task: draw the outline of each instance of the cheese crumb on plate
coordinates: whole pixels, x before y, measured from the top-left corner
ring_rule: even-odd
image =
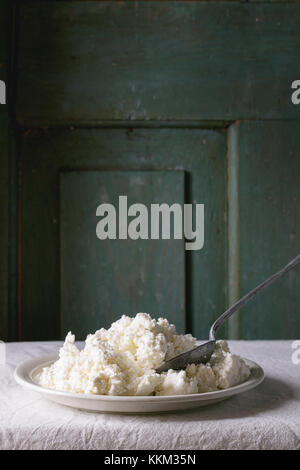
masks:
[[[201,393],[225,389],[241,383],[248,379],[250,375],[250,368],[241,357],[231,354],[226,341],[217,341],[215,351],[208,364],[189,364],[185,370],[171,370],[159,374],[154,371],[166,360],[196,347],[196,339],[191,335],[178,335],[174,325],[170,324],[167,319],[161,318],[155,320],[146,313],[138,313],[134,318],[124,315],[108,329],[103,328],[87,336],[83,350],[78,349],[75,343],[75,337],[70,331],[67,335],[64,344],[59,353],[59,359],[48,367],[44,367],[38,378],[39,385],[46,388],[62,391],[87,394],[124,396],[177,395]]]

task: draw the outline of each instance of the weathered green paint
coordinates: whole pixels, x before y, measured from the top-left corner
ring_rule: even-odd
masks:
[[[226,213],[226,136],[223,131],[187,129],[122,130],[114,129],[94,129],[90,130],[57,130],[33,131],[24,138],[22,152],[22,333],[23,339],[52,339],[60,335],[59,291],[59,171],[64,170],[77,170],[81,178],[83,174],[80,170],[116,170],[121,171],[144,170],[181,170],[185,172],[185,201],[205,204],[205,246],[201,251],[186,253],[186,315],[187,330],[192,331],[199,337],[207,337],[209,325],[224,308],[226,304],[225,276],[226,272]],[[91,197],[92,193],[87,187],[79,186],[78,190],[82,198]],[[143,308],[139,303],[139,310],[148,310],[149,306],[146,302]],[[74,255],[70,261],[76,264],[77,260]],[[93,289],[98,290],[96,279]],[[95,237],[93,232],[85,236]],[[168,192],[172,198],[172,187]],[[169,295],[175,295],[171,288]],[[94,217],[94,213],[85,217]],[[164,312],[172,316],[173,312]],[[113,296],[113,285],[110,291]]]
[[[88,333],[101,327],[109,327],[111,323],[125,314],[132,316],[141,311],[146,311],[154,317],[166,317],[177,326],[178,332],[185,332],[185,253],[183,240],[107,240],[99,240],[96,236],[96,226],[100,219],[96,214],[96,208],[103,203],[113,204],[117,211],[118,218],[119,195],[128,195],[128,207],[135,203],[145,204],[150,212],[151,203],[184,204],[184,171],[140,171],[88,172],[61,172],[60,209],[61,316],[62,336],[70,330],[84,340]],[[148,217],[150,239],[150,217]],[[133,219],[129,216],[128,223]],[[84,192],[78,188],[85,188]]]
[[[291,84],[300,74],[299,48],[300,38],[300,5],[295,3],[283,4],[244,4],[233,2],[76,2],[23,2],[20,7],[19,71],[17,116],[21,123],[28,125],[75,124],[93,124],[107,120],[164,120],[194,121],[199,120],[215,120],[299,118],[299,109],[291,103]]]
[[[228,308],[239,299],[239,256],[240,252],[239,247],[239,201],[238,188],[239,184],[238,163],[238,126],[234,124],[229,127],[227,136],[227,171],[228,177],[227,182],[228,204],[228,233],[227,237],[228,249],[227,279],[228,285]],[[235,339],[239,339],[239,312],[236,312],[228,321],[228,330],[229,338]]]
[[[70,211],[71,200],[82,209],[94,195],[93,186],[106,170],[129,175],[142,170],[146,181],[151,170],[156,178],[167,173],[185,175],[185,201],[205,203],[205,246],[200,252],[185,253],[184,285],[176,278],[166,288],[162,302],[176,293],[182,301],[185,289],[185,305],[178,305],[176,298],[170,298],[170,309],[164,312],[180,327],[184,325],[198,337],[206,337],[210,323],[226,306],[285,263],[299,251],[299,107],[291,104],[291,82],[299,78],[300,6],[298,2],[245,2],[95,2],[88,1],[18,2],[20,11],[16,33],[18,57],[17,111],[11,102],[10,112],[25,126],[62,126],[60,130],[23,130],[19,181],[17,176],[15,156],[11,151],[11,131],[6,110],[0,106],[1,169],[0,174],[0,339],[17,339],[16,294],[15,290],[17,185],[20,191],[19,261],[20,339],[29,340],[56,339],[74,326],[79,335],[108,323],[121,313],[112,287],[104,305],[97,304],[98,268],[94,261],[94,249],[87,249],[88,232],[78,225],[79,210]],[[293,271],[233,317],[228,324],[228,336],[246,338],[292,338],[300,335],[298,271]],[[6,37],[8,21],[0,3],[1,40],[0,46],[0,75],[7,72],[8,51],[12,52]],[[83,274],[77,262],[80,250],[76,229],[82,231],[85,255],[91,262]],[[149,296],[156,292],[154,277],[147,268],[152,247],[147,245],[144,261]],[[134,298],[137,310],[159,309],[152,296],[143,308],[135,295],[126,295],[128,310]],[[111,275],[129,265],[124,252],[119,262],[116,250]],[[100,265],[107,266],[108,255],[93,237],[92,245],[101,251]],[[99,308],[99,320],[91,314],[94,301]],[[82,216],[90,228],[92,215],[88,211]],[[93,184],[81,185],[82,178],[90,177]],[[127,294],[131,279],[122,278]],[[152,194],[150,187],[143,195],[148,202]],[[89,285],[80,290],[82,278],[89,280]],[[84,311],[84,294],[90,290],[86,304],[88,312]],[[166,185],[168,198],[174,193],[171,185]],[[87,125],[90,129],[75,129]]]
[[[240,294],[242,295],[284,265],[300,252],[299,228],[300,224],[300,186],[299,182],[300,170],[300,122],[250,122],[240,123],[238,127],[239,209],[240,266],[239,270]],[[278,281],[240,311],[240,337],[254,339],[298,338],[300,334],[300,318],[299,314],[300,296],[300,273],[298,267],[283,278]]]

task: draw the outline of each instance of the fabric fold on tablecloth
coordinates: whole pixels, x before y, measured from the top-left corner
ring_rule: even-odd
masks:
[[[160,414],[128,415],[86,412],[53,403],[41,397],[36,393],[25,390],[14,381],[13,374],[16,365],[27,359],[57,352],[62,342],[40,342],[6,343],[6,364],[0,366],[0,449],[102,449],[111,450],[120,449],[181,450],[212,449],[300,449],[300,366],[292,363],[292,341],[229,341],[231,351],[259,363],[265,371],[265,381],[255,389],[208,407],[185,411]]]

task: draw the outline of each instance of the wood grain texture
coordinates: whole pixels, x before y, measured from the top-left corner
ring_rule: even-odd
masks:
[[[92,124],[106,120],[169,121],[258,119],[299,118],[299,111],[291,102],[291,83],[300,73],[299,49],[300,37],[300,5],[296,3],[277,4],[267,3],[257,4],[201,2],[57,2],[25,3],[20,5],[19,75],[17,115],[20,122],[26,126],[71,123]]]
[[[186,294],[187,330],[192,332],[200,338],[206,338],[209,326],[219,313],[223,311],[226,304],[225,274],[226,270],[226,146],[225,133],[220,130],[168,129],[142,130],[94,129],[92,130],[55,130],[33,131],[25,136],[22,147],[22,240],[23,246],[22,267],[22,305],[23,339],[52,339],[60,337],[59,288],[59,173],[63,170],[90,170],[100,172],[106,170],[130,171],[137,170],[180,170],[185,172],[186,184],[185,201],[205,204],[205,246],[202,250],[186,254]],[[90,193],[88,187],[81,187],[82,197]],[[147,310],[146,304],[143,310]]]
[[[300,224],[299,204],[300,200],[300,161],[299,157],[300,139],[300,122],[266,122],[242,123],[238,126],[239,192],[240,282],[240,295],[244,294],[282,267],[300,252],[299,228]],[[296,268],[259,295],[240,311],[240,338],[256,339],[298,338],[300,334],[299,306],[300,302],[300,270]]]
[[[238,167],[239,163],[238,156],[238,143],[239,133],[237,124],[233,124],[228,128],[227,135],[227,171],[228,217],[228,233],[227,237],[228,249],[227,280],[228,284],[228,307],[234,304],[239,298],[239,257],[240,253],[239,244],[239,178]],[[237,311],[228,321],[228,336],[232,339],[239,339],[239,312]]]
[[[141,171],[85,172],[61,172],[60,179],[60,225],[61,313],[62,336],[70,330],[83,340],[87,334],[102,327],[108,328],[112,322],[117,320],[124,314],[132,316],[141,311],[146,311],[154,318],[165,317],[175,324],[179,332],[184,333],[186,324],[185,297],[185,253],[183,240],[130,240],[99,240],[96,236],[96,226],[100,219],[96,214],[96,208],[103,203],[113,204],[119,215],[119,195],[128,195],[128,207],[135,203],[145,204],[150,214],[151,203],[184,204],[184,171]],[[148,215],[149,237],[151,224]],[[129,224],[132,217],[128,217]],[[85,187],[84,191],[78,190]]]

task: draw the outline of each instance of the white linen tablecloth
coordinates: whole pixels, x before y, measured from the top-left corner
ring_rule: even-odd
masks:
[[[231,351],[253,360],[262,366],[266,375],[265,381],[255,389],[230,399],[208,407],[185,411],[150,415],[129,415],[93,413],[81,411],[50,402],[35,393],[23,389],[13,380],[13,372],[17,364],[27,359],[58,351],[62,342],[36,342],[10,343],[6,345],[6,364],[0,366],[0,449],[104,449],[108,450],[123,449],[163,450],[228,449],[300,449],[300,366],[292,363],[292,341],[230,341]]]

